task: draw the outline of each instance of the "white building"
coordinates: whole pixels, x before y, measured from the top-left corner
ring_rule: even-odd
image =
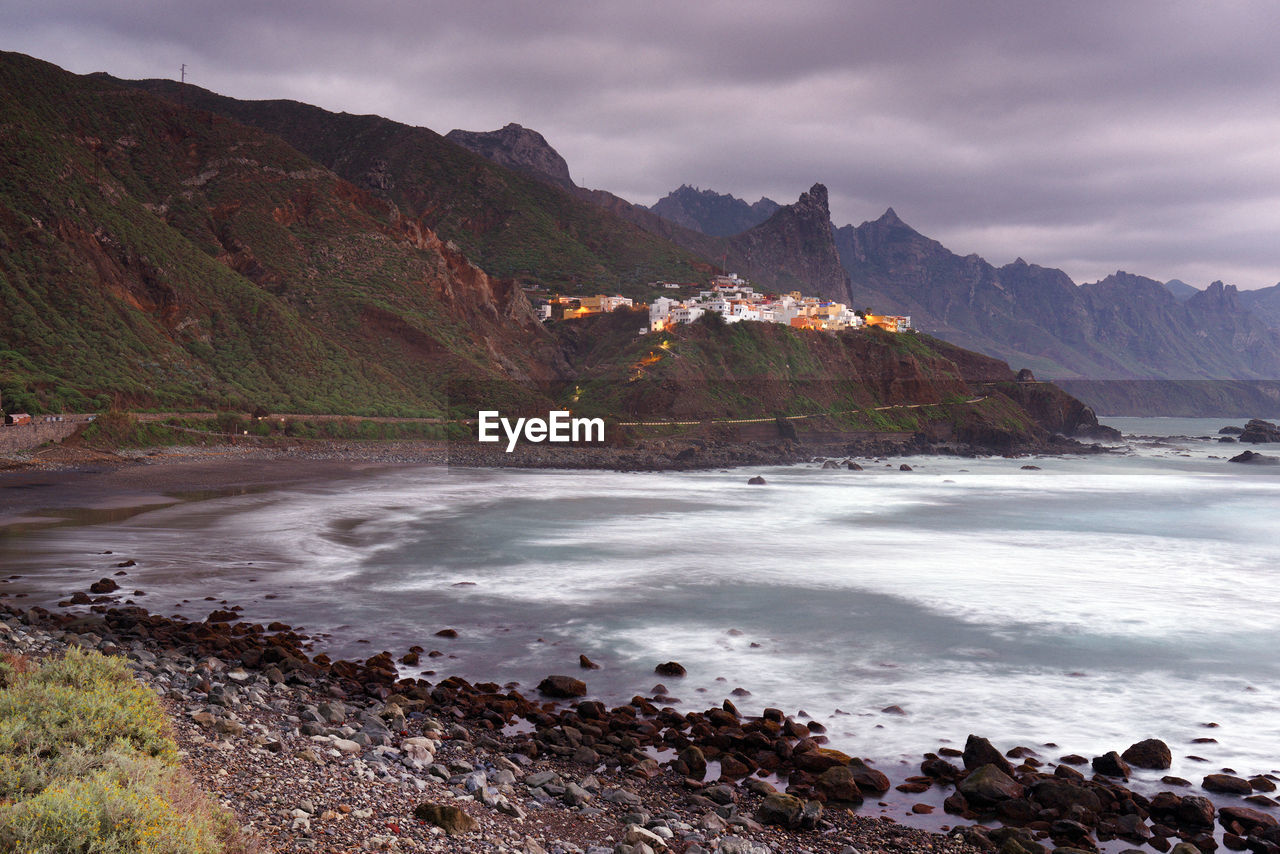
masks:
[[[685,324],[692,323],[705,313],[705,309],[700,306],[695,306],[683,305],[673,309],[670,314],[670,317],[673,322]]]

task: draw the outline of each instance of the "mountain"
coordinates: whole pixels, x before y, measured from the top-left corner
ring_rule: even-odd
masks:
[[[712,236],[730,236],[738,234],[764,222],[782,206],[765,196],[752,205],[729,194],[721,194],[711,190],[700,190],[683,184],[649,208],[652,212],[673,223]]]
[[[849,276],[842,267],[831,224],[827,187],[815,183],[808,192],[802,194],[796,203],[780,208],[765,222],[728,240],[746,259],[745,277],[779,291],[796,290],[845,303],[849,293]]]
[[[192,91],[172,101],[100,75],[78,76],[20,54],[0,53],[0,391],[7,406],[39,412],[127,407],[421,415],[456,418],[486,407],[530,414],[573,400],[576,408],[608,415],[750,416],[777,439],[776,415],[830,413],[836,437],[851,429],[919,432],[919,441],[952,441],[1003,449],[1048,446],[1051,432],[1093,426],[1092,413],[1050,385],[1014,382],[1009,366],[925,337],[869,331],[835,336],[767,324],[694,324],[657,338],[635,334],[648,313],[623,311],[545,328],[514,280],[489,275],[425,224],[425,217],[340,176],[277,136],[191,104],[216,97]],[[368,147],[417,163],[405,137],[428,143],[432,138],[372,117],[337,116],[286,102],[276,111],[260,105],[243,105],[289,129],[354,130],[356,142],[331,135],[311,143],[371,185],[410,200],[464,198],[476,204],[461,221],[483,223],[512,213],[484,207],[484,194],[407,184],[392,166],[370,173]],[[496,196],[529,186],[526,179],[441,140],[455,158],[440,168],[499,183]],[[769,220],[779,236],[810,228],[826,211],[825,193],[816,188]],[[569,207],[564,193],[535,180],[591,228],[625,231],[603,210]],[[499,231],[489,245],[502,252]]]
[[[262,406],[277,410],[439,415],[484,395],[514,403],[538,399],[533,385],[572,374],[518,286],[490,277],[416,220],[309,159],[272,135],[96,78],[79,77],[19,54],[0,53],[0,147],[0,387],[9,406],[81,410],[117,403],[128,406]]]
[[[293,101],[241,101],[169,80],[111,81],[119,85],[141,89],[169,100],[260,129],[274,135],[348,181],[395,206],[398,211],[454,245],[489,274],[575,293],[628,290],[655,280],[700,281],[714,270],[703,257],[616,215],[602,215],[599,207],[543,177],[506,168],[451,141],[429,129],[405,125],[378,116],[335,113]],[[499,131],[494,139],[531,139],[527,133]]]
[[[1280,283],[1271,287],[1242,292],[1238,294],[1238,302],[1274,329],[1280,329]]]
[[[1200,291],[1198,289],[1178,279],[1172,279],[1163,283],[1164,287],[1180,301],[1186,300]]]
[[[720,270],[745,273],[759,288],[780,291],[798,290],[842,301],[846,298],[847,285],[832,238],[826,188],[818,185],[792,205],[784,207],[764,198],[751,207],[731,196],[685,189],[671,195],[686,200],[701,200],[693,206],[700,211],[744,215],[742,228],[721,229],[728,237],[700,226],[697,217],[690,217],[691,224],[661,215],[661,211],[633,203],[607,191],[577,187],[568,179],[568,166],[542,135],[513,124],[497,132],[451,131],[446,138],[487,159],[566,189],[572,195],[693,255],[717,263]]]
[[[1280,377],[1280,334],[1248,310],[1235,288],[1218,283],[1180,303],[1161,282],[1120,272],[1098,282],[1077,287],[1063,271],[1017,261],[998,269],[976,255],[961,257],[910,227],[891,208],[877,220],[836,230],[836,245],[849,276],[853,304],[912,315],[916,326],[956,343],[1033,369],[1039,375],[1101,379],[1144,378],[1193,379]]]
[[[565,188],[572,189],[576,187],[571,178],[567,162],[546,140],[541,134],[511,122],[500,130],[489,132],[468,131],[455,129],[444,135],[446,139],[496,163],[511,169],[538,177]]]

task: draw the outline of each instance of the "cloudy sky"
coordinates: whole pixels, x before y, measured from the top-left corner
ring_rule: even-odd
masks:
[[[377,114],[438,130],[491,130],[513,121],[541,131],[568,161],[576,182],[649,204],[684,182],[754,200],[763,195],[788,203],[818,180],[828,185],[836,225],[873,219],[891,205],[904,220],[961,254],[976,252],[1001,265],[1017,258],[1065,269],[1080,283],[1119,269],[1202,286],[1218,278],[1248,289],[1280,282],[1280,2],[915,0],[584,0],[580,2],[496,0],[231,0],[198,4],[185,0],[0,0],[0,48],[29,53],[80,73],[103,70],[122,77],[175,77],[186,62],[190,82],[239,98],[294,98],[335,110]]]

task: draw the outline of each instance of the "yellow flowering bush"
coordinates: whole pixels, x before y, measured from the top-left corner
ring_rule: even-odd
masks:
[[[213,806],[182,774],[166,717],[155,696],[137,683],[121,660],[74,649],[27,672],[7,667],[0,688],[0,850],[41,854],[209,854],[242,849],[232,817]]]

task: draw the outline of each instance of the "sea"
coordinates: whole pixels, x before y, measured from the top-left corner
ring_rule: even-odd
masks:
[[[243,606],[244,619],[301,625],[329,655],[364,658],[386,649],[398,658],[413,644],[436,654],[401,672],[435,681],[449,675],[513,685],[529,693],[549,673],[583,678],[592,697],[614,704],[659,693],[684,712],[705,709],[729,698],[746,715],[770,706],[823,723],[832,747],[877,761],[895,783],[918,767],[921,755],[981,734],[1003,750],[1025,744],[1048,762],[1070,752],[1090,757],[1154,736],[1172,746],[1174,768],[1137,774],[1154,786],[1163,772],[1195,780],[1225,768],[1247,776],[1280,768],[1280,467],[1230,463],[1245,446],[1218,441],[1227,419],[1103,418],[1126,434],[1117,452],[1088,456],[856,458],[862,471],[812,464],[674,473],[405,467],[299,487],[205,496],[127,514],[14,530],[0,537],[0,564],[25,603],[50,605],[132,559],[125,587],[146,592],[135,601],[156,612],[200,619],[223,601]],[[672,660],[687,668],[684,677],[657,676],[654,667]],[[601,666],[580,670],[580,654]]]

